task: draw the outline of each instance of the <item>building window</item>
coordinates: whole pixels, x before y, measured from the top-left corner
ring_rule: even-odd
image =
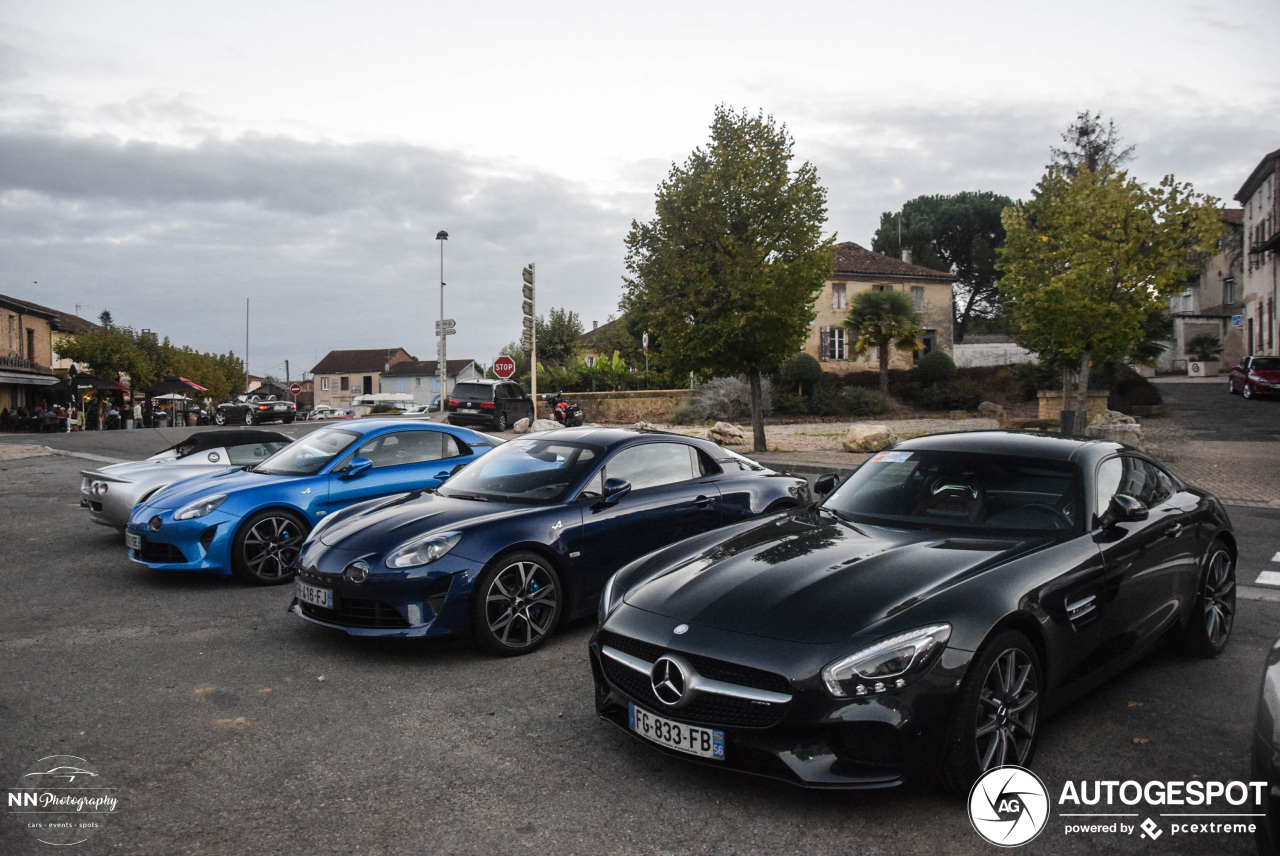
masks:
[[[322,391],[330,391],[330,378],[326,376],[321,378],[320,382]]]
[[[873,284],[870,289],[875,292],[883,292],[892,291],[893,289],[892,284]]]
[[[847,308],[847,284],[843,282],[837,282],[832,284],[832,308],[838,310]]]
[[[1232,304],[1236,302],[1235,291],[1235,281],[1233,277],[1227,277],[1223,283],[1223,304]]]
[[[846,330],[842,327],[822,327],[820,331],[819,352],[819,359],[824,361],[833,360],[848,360]]]
[[[415,377],[415,386],[419,388],[422,386],[422,381],[421,377],[417,377],[416,379]]]
[[[921,358],[936,349],[937,345],[937,334],[935,330],[924,330],[919,338],[923,348],[913,351],[913,364],[918,364]]]
[[[349,376],[340,376],[340,391],[349,391],[350,387]]]
[[[915,310],[922,313],[925,307],[925,288],[922,286],[911,286],[911,296]]]
[[[35,360],[35,330],[31,328],[26,328],[26,359],[31,360]]]

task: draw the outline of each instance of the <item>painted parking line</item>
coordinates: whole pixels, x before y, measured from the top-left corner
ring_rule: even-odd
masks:
[[[1255,581],[1255,585],[1270,586],[1280,587],[1280,572],[1274,571],[1264,571],[1259,574]]]
[[[1276,552],[1278,553],[1274,554],[1271,560],[1273,562],[1280,562],[1280,552]]]

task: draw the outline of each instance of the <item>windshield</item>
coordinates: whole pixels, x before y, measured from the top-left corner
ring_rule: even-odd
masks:
[[[915,528],[966,529],[990,533],[996,530],[1078,531],[1083,517],[1077,468],[1067,463],[989,455],[923,451],[885,451],[874,456],[821,505],[853,521]]]
[[[325,428],[303,436],[252,469],[256,472],[292,476],[311,475],[317,473],[361,436],[349,430],[334,428]]]
[[[439,494],[449,497],[536,504],[559,501],[590,471],[603,455],[601,448],[543,438],[543,440],[510,440],[465,467],[437,490]]]
[[[1254,370],[1269,371],[1273,371],[1280,370],[1280,357],[1262,358],[1255,357],[1252,362],[1251,368]]]
[[[492,400],[494,396],[494,388],[492,385],[471,383],[460,383],[452,390],[452,396],[456,399],[481,400]]]

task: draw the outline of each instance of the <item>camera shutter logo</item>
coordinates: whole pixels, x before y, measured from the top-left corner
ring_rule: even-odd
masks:
[[[1003,766],[987,772],[978,779],[971,790],[968,803],[968,810],[971,823],[976,832],[989,843],[1004,847],[1020,846],[1033,840],[1046,827],[1051,806],[1045,784],[1032,771],[1016,766]]]

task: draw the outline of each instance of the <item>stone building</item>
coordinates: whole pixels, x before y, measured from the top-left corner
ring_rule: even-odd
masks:
[[[922,349],[909,353],[891,349],[890,368],[910,368],[925,354],[937,348],[951,355],[953,342],[952,274],[912,264],[909,250],[905,250],[901,260],[868,250],[852,242],[838,244],[835,270],[823,286],[816,303],[817,316],[803,347],[804,351],[818,359],[826,371],[878,370],[878,356],[873,352],[855,359],[852,354],[852,338],[844,326],[854,295],[864,291],[901,291],[911,298],[923,322]]]
[[[1245,354],[1246,345],[1243,320],[1242,285],[1244,255],[1242,251],[1243,213],[1241,209],[1224,209],[1221,215],[1228,234],[1219,244],[1219,251],[1204,263],[1198,275],[1187,283],[1182,292],[1170,298],[1169,314],[1174,324],[1173,337],[1166,348],[1156,359],[1156,368],[1161,371],[1182,370],[1187,362],[1186,343],[1200,334],[1213,334],[1224,347],[1219,363],[1226,368],[1238,362]],[[1241,324],[1237,327],[1233,321],[1241,317]]]
[[[10,409],[33,407],[59,379],[52,370],[53,356],[53,326],[58,314],[50,310],[36,308],[26,302],[0,295],[0,407]]]
[[[1277,328],[1276,307],[1279,288],[1277,251],[1280,245],[1280,149],[1264,156],[1234,196],[1243,206],[1243,241],[1244,245],[1242,307],[1245,354],[1277,355]]]
[[[315,405],[328,405],[338,409],[349,409],[354,399],[360,395],[376,393],[380,390],[381,375],[400,363],[413,360],[412,356],[402,348],[393,349],[339,350],[331,351],[312,368]]]

